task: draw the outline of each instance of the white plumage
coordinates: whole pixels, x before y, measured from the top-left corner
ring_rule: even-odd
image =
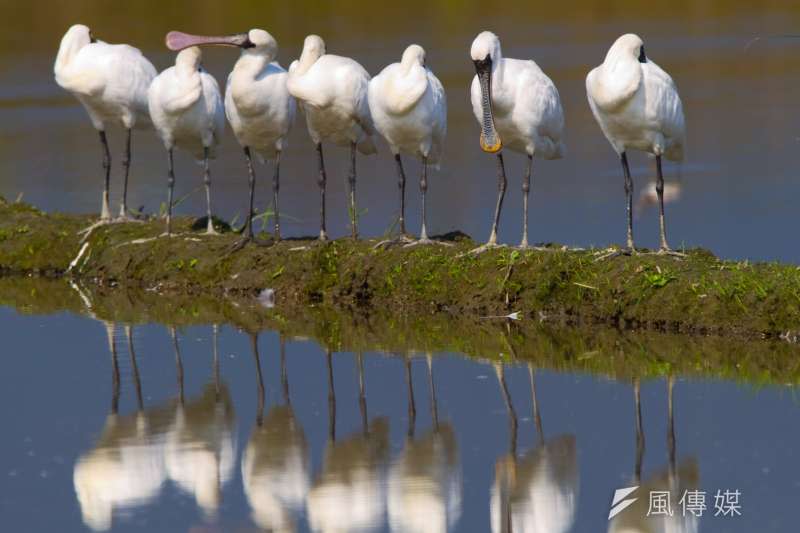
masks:
[[[105,154],[104,167],[106,175],[102,206],[102,220],[110,220],[108,181],[110,170],[110,156],[105,135],[106,128],[110,125],[120,125],[128,131],[125,157],[123,161],[125,168],[125,183],[121,213],[123,217],[127,216],[126,196],[128,171],[130,163],[130,131],[134,126],[148,122],[148,112],[147,93],[149,85],[156,75],[156,69],[141,53],[138,49],[125,44],[110,44],[94,39],[89,28],[85,25],[77,24],[69,28],[62,39],[54,66],[55,79],[60,86],[74,95],[84,106],[95,128],[99,131]]]
[[[564,126],[563,112],[558,91],[555,85],[533,60],[510,59],[502,56],[499,37],[485,30],[474,39],[471,49],[471,57],[476,66],[476,73],[471,86],[471,101],[475,116],[482,128],[481,145],[484,151],[499,154],[499,194],[493,227],[488,246],[496,245],[498,221],[506,184],[501,148],[507,147],[514,151],[526,154],[529,160],[527,172],[523,182],[524,213],[522,247],[527,247],[527,206],[532,158],[557,159],[565,156],[566,148],[562,138]]]
[[[566,155],[566,146],[562,139],[564,124],[563,112],[558,90],[552,81],[533,60],[503,58],[499,38],[491,32],[481,32],[473,42],[471,53],[473,60],[492,57],[491,92],[494,123],[503,145],[514,151],[545,159],[557,159]],[[477,74],[473,79],[470,92],[473,111],[479,123],[483,120],[482,98],[479,78]]]
[[[242,47],[241,55],[228,78],[225,97],[225,109],[228,120],[237,139],[246,152],[250,174],[250,216],[247,223],[248,238],[252,238],[253,199],[255,180],[250,153],[252,149],[262,161],[266,159],[275,161],[275,175],[273,187],[275,218],[275,236],[280,237],[278,198],[280,154],[287,144],[287,138],[295,117],[296,109],[295,99],[290,95],[287,86],[288,73],[276,61],[278,46],[274,38],[264,30],[255,29],[248,32],[248,43],[253,46]]]
[[[148,93],[150,114],[154,125],[169,153],[170,192],[168,202],[167,230],[169,234],[172,203],[172,192],[174,181],[172,166],[172,152],[175,147],[191,152],[198,160],[204,161],[204,174],[207,198],[208,233],[214,233],[211,213],[210,190],[210,178],[208,170],[208,158],[213,157],[215,148],[224,129],[225,120],[222,99],[217,81],[201,67],[201,50],[197,47],[191,47],[178,52],[175,65],[163,71],[153,80]]]
[[[661,250],[668,253],[663,212],[663,177],[661,169],[661,157],[676,161],[683,161],[685,138],[685,125],[682,104],[675,84],[670,76],[646,56],[642,39],[635,34],[626,34],[617,39],[608,52],[603,63],[591,71],[586,78],[587,95],[592,112],[606,137],[622,160],[625,174],[629,221],[628,236],[628,247],[633,250],[631,207],[632,188],[626,154],[630,149],[643,151],[655,155],[657,160],[658,177],[657,190],[660,202]]]
[[[445,92],[440,81],[425,64],[425,50],[417,45],[411,45],[404,51],[401,61],[385,67],[369,84],[369,107],[376,128],[388,143],[397,162],[400,180],[400,234],[405,234],[404,215],[404,199],[405,177],[400,156],[407,155],[420,158],[423,166],[420,186],[422,197],[422,218],[421,241],[429,242],[427,237],[425,207],[425,193],[427,189],[427,165],[440,163],[447,126],[447,108]]]
[[[327,238],[324,216],[324,189],[326,180],[321,146],[321,142],[330,142],[340,146],[351,146],[350,191],[350,211],[352,235],[357,237],[355,197],[355,148],[363,154],[371,154],[377,152],[373,140],[374,129],[368,103],[368,85],[371,77],[362,66],[352,59],[326,53],[325,44],[321,37],[311,34],[305,40],[301,57],[292,63],[289,70],[288,85],[289,93],[299,101],[305,114],[309,133],[318,150],[320,167],[320,187],[322,191],[322,214],[320,239]]]

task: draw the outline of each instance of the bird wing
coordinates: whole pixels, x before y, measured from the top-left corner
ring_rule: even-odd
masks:
[[[426,69],[426,73],[432,97],[434,113],[432,152],[430,156],[431,163],[439,163],[441,159],[443,146],[447,131],[447,103],[446,94],[442,84],[430,69]]]
[[[530,132],[531,137],[540,139],[537,143],[551,146],[537,146],[537,153],[546,158],[554,158],[563,156],[564,148],[561,140],[564,127],[564,115],[559,93],[554,83],[533,60],[520,62],[518,80],[515,99],[514,118],[520,125],[521,130]]]
[[[665,139],[665,151],[668,158],[682,160],[682,151],[685,140],[685,120],[680,97],[676,86],[672,78],[653,61],[642,64],[643,80],[643,85],[645,92],[645,112],[648,123],[653,124],[656,129],[661,132]]]
[[[214,144],[218,143],[224,130],[225,124],[225,114],[223,102],[217,81],[212,75],[202,70],[200,76],[206,105],[207,115],[210,121],[209,126],[214,137]]]

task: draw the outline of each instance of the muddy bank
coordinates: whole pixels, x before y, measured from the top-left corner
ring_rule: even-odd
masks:
[[[267,287],[275,290],[277,307],[319,305],[332,309],[384,313],[397,317],[427,317],[438,312],[448,317],[477,317],[518,312],[525,318],[575,324],[603,324],[624,328],[744,338],[776,338],[800,331],[800,269],[791,265],[721,261],[705,250],[690,250],[686,259],[647,255],[596,261],[596,251],[521,251],[501,248],[475,257],[462,254],[476,244],[466,236],[455,236],[449,246],[373,249],[375,242],[343,239],[323,244],[310,240],[287,240],[268,247],[249,246],[233,254],[226,253],[239,236],[231,233],[209,238],[191,229],[190,219],[177,219],[177,237],[159,238],[164,226],[158,221],[110,225],[96,228],[83,243],[78,230],[89,225],[93,217],[44,213],[28,205],[1,201],[0,206],[0,273],[62,277],[102,287],[122,286],[172,298],[253,297]]]
[[[440,313],[429,315],[399,315],[387,309],[357,310],[350,312],[324,305],[288,305],[268,310],[249,298],[178,294],[166,298],[151,291],[119,287],[113,288],[38,277],[0,277],[0,305],[12,306],[22,313],[48,314],[66,311],[113,323],[132,325],[152,323],[181,327],[209,324],[227,324],[247,332],[277,331],[287,339],[310,338],[332,352],[380,351],[394,354],[459,353],[484,360],[529,363],[535,367],[559,371],[584,372],[616,379],[647,378],[673,375],[730,379],[755,385],[768,384],[779,385],[800,383],[800,363],[797,346],[778,340],[745,340],[719,336],[704,337],[647,331],[625,332],[599,325],[580,328],[531,320],[514,321],[475,319],[465,316],[456,317]]]

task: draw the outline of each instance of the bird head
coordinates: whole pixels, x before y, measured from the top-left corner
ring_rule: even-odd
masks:
[[[622,57],[626,58],[631,57],[642,63],[647,63],[647,57],[645,53],[644,44],[641,38],[635,34],[625,34],[618,38],[609,50],[605,60],[612,58],[616,59]]]
[[[480,144],[483,151],[490,153],[498,153],[502,148],[502,141],[495,127],[492,97],[492,76],[493,68],[501,59],[500,39],[492,32],[484,31],[475,38],[472,44],[470,54],[474,64],[478,81],[480,85],[482,114]]]

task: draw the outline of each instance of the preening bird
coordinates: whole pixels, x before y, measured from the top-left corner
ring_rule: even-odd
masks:
[[[682,161],[685,141],[685,124],[682,104],[675,84],[670,76],[646,56],[642,39],[635,34],[626,34],[617,39],[608,52],[603,63],[588,74],[586,84],[588,100],[593,113],[604,134],[620,157],[624,174],[627,205],[627,253],[634,253],[632,213],[633,184],[627,158],[627,151],[633,149],[653,154],[656,158],[657,176],[656,188],[660,211],[660,253],[674,254],[667,243],[664,214],[662,156],[673,161]]]
[[[352,59],[326,53],[325,42],[318,35],[309,35],[305,40],[301,57],[293,62],[289,68],[288,85],[289,93],[299,101],[305,113],[308,130],[318,154],[319,174],[318,183],[321,195],[321,207],[320,240],[327,240],[325,208],[326,175],[322,147],[322,142],[330,142],[337,145],[350,147],[349,206],[352,237],[357,238],[357,216],[355,192],[356,182],[356,150],[366,155],[375,153],[376,149],[373,140],[374,128],[368,104],[368,85],[371,77],[362,66]]]
[[[180,50],[176,58],[175,65],[163,71],[153,80],[148,93],[149,108],[152,121],[168,152],[168,192],[166,233],[170,235],[175,176],[173,164],[173,151],[176,147],[191,152],[198,161],[203,161],[203,173],[207,204],[207,234],[216,234],[212,221],[209,161],[224,129],[225,120],[222,99],[217,81],[201,67],[201,49],[179,38],[172,39],[167,35],[167,47],[173,50]]]
[[[241,48],[241,54],[228,78],[224,103],[226,116],[237,139],[243,148],[249,170],[249,215],[246,220],[244,243],[253,238],[252,221],[254,210],[255,173],[252,160],[252,151],[261,161],[268,160],[274,161],[273,196],[275,215],[275,237],[280,238],[279,204],[278,200],[280,159],[282,151],[287,145],[289,131],[294,120],[296,109],[295,99],[289,94],[287,87],[288,72],[275,61],[278,51],[278,44],[271,34],[261,29],[253,29],[246,33],[222,37],[210,37],[189,35],[171,32],[171,40],[180,46],[195,45],[227,45]]]
[[[70,27],[62,38],[54,67],[55,79],[60,86],[73,94],[85,108],[100,138],[103,150],[104,188],[102,198],[101,221],[108,222],[112,218],[109,203],[109,194],[111,159],[105,129],[110,125],[121,125],[126,131],[125,153],[123,159],[124,177],[120,216],[123,220],[128,218],[127,201],[127,187],[131,158],[131,132],[134,126],[148,123],[147,90],[156,75],[156,69],[137,48],[124,44],[109,44],[95,39],[90,29],[86,25],[77,24]]]
[[[563,112],[558,91],[555,85],[533,60],[510,59],[502,56],[499,37],[485,30],[477,36],[471,45],[471,55],[476,71],[471,87],[471,102],[475,116],[481,126],[480,146],[486,152],[496,154],[498,167],[498,195],[491,234],[487,243],[475,251],[480,251],[497,246],[497,233],[500,214],[507,184],[502,153],[504,147],[527,155],[528,163],[522,185],[523,197],[523,235],[520,247],[528,247],[528,198],[533,158],[556,159],[563,157],[567,149],[562,139],[564,124]]]
[[[401,156],[406,155],[420,158],[422,165],[420,183],[422,222],[419,244],[434,243],[428,237],[426,223],[427,168],[429,164],[438,164],[440,160],[447,126],[447,108],[446,97],[442,84],[425,63],[425,51],[420,45],[412,44],[404,52],[400,62],[389,65],[369,82],[369,106],[375,127],[388,143],[396,162],[399,180],[400,206],[399,223],[400,239],[406,238],[405,219],[405,176]]]

